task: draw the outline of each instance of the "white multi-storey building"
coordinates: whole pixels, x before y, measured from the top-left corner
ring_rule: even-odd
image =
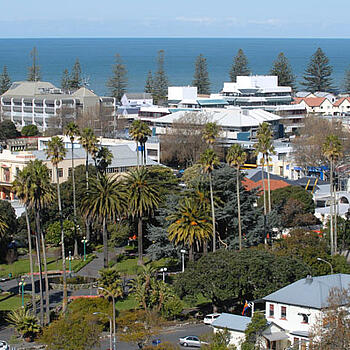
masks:
[[[45,131],[49,126],[54,117],[70,118],[75,119],[79,113],[87,112],[92,109],[99,109],[104,116],[109,116],[112,123],[116,112],[116,102],[114,97],[99,97],[92,91],[83,87],[72,93],[65,93],[60,89],[48,82],[37,81],[37,82],[22,81],[13,83],[8,91],[3,94],[0,99],[1,119],[8,119],[15,123],[16,127],[21,127],[31,124],[37,125],[40,130]]]

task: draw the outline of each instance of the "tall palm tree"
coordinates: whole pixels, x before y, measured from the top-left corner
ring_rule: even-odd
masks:
[[[33,259],[32,252],[32,239],[31,230],[28,212],[28,207],[30,204],[30,173],[26,166],[23,170],[19,171],[12,185],[12,189],[21,202],[23,203],[25,212],[27,230],[28,244],[28,248],[30,267],[31,282],[32,292],[32,296],[33,314],[36,314],[35,286],[34,277]]]
[[[266,122],[263,122],[259,127],[257,131],[257,137],[258,141],[256,145],[255,144],[256,153],[263,153],[262,172],[264,171],[264,165],[266,164],[267,168],[268,186],[268,212],[272,211],[271,210],[271,199],[270,180],[269,165],[270,155],[275,153],[274,148],[272,141],[273,140],[273,136],[270,125]],[[262,174],[262,180],[264,183],[263,174]],[[266,194],[264,198],[266,201]]]
[[[74,164],[74,142],[76,138],[76,137],[80,135],[80,131],[78,125],[73,122],[71,122],[66,125],[65,135],[69,137],[70,138],[71,146],[71,159],[72,179],[73,203],[74,237],[74,256],[78,256],[78,250],[77,229],[77,223],[76,202],[75,185]]]
[[[62,259],[63,281],[63,310],[65,313],[67,306],[68,301],[67,292],[66,269],[65,249],[64,240],[63,218],[60,191],[59,171],[58,166],[60,162],[65,158],[66,152],[62,138],[55,136],[50,139],[47,145],[46,154],[48,159],[50,159],[52,164],[56,171],[57,198],[59,214],[59,218],[61,231],[61,237]]]
[[[334,226],[333,219],[334,213],[333,209],[335,200],[334,195],[334,190],[333,175],[335,163],[342,156],[343,152],[343,148],[341,143],[339,139],[335,134],[327,136],[322,148],[323,154],[328,160],[330,164],[330,187],[331,193],[330,216],[330,235],[331,253],[332,255],[337,252],[337,234],[334,230]],[[336,216],[334,220],[337,220]]]
[[[84,128],[81,133],[79,139],[79,141],[82,146],[85,150],[86,154],[85,171],[86,183],[86,188],[88,191],[89,187],[89,174],[88,170],[89,164],[89,155],[93,155],[96,154],[97,150],[97,144],[98,140],[93,131],[91,128]],[[90,219],[88,216],[86,219],[86,236],[87,240],[90,240]]]
[[[108,166],[112,163],[113,158],[113,154],[108,147],[102,146],[98,151],[96,157],[96,167],[100,173],[105,174],[106,174]]]
[[[208,148],[201,154],[199,162],[201,165],[203,173],[207,174],[209,179],[210,191],[211,206],[212,218],[212,222],[213,244],[213,252],[217,251],[216,250],[216,230],[215,215],[214,198],[213,193],[212,178],[211,174],[215,167],[216,167],[220,164],[218,156],[216,154],[213,149],[209,148]]]
[[[103,224],[103,235],[104,257],[104,268],[108,267],[108,243],[107,220],[115,220],[119,215],[119,217],[125,212],[127,195],[126,190],[121,180],[117,177],[112,178],[101,174],[97,178],[90,181],[89,189],[87,190],[86,194],[82,200],[82,211],[88,216],[97,218]]]
[[[142,226],[143,218],[152,214],[159,205],[161,201],[161,197],[159,193],[159,189],[157,185],[153,180],[147,168],[143,168],[130,171],[126,174],[125,184],[128,191],[128,210],[132,217],[137,221],[138,231],[138,263],[143,266],[143,233]]]
[[[0,216],[0,236],[1,236],[5,233],[8,228],[8,225],[6,224],[6,220],[5,218]]]
[[[86,187],[88,190],[89,186],[89,175],[88,171],[89,159],[89,155],[94,155],[97,151],[97,145],[98,141],[96,136],[91,128],[84,128],[81,133],[79,139],[79,141],[82,146],[85,150],[86,154],[85,170],[86,178]]]
[[[42,278],[42,264],[40,243],[42,238],[41,221],[41,210],[53,201],[54,195],[53,189],[51,185],[51,180],[48,167],[37,159],[29,162],[25,169],[28,173],[27,178],[28,207],[32,208],[35,214],[36,234],[36,247],[39,272],[40,307],[40,319],[42,326],[44,323],[43,291]],[[45,280],[46,288],[46,313],[49,314],[49,296],[46,260],[44,259]]]
[[[226,158],[227,163],[231,166],[234,166],[236,169],[236,186],[237,198],[238,220],[239,245],[239,250],[243,249],[242,248],[242,238],[241,219],[240,196],[240,169],[245,163],[247,159],[247,154],[242,147],[238,144],[233,144],[229,149]]]
[[[141,158],[142,162],[140,163],[146,164],[145,148],[145,144],[147,141],[149,136],[153,135],[152,134],[151,130],[148,125],[140,120],[136,119],[137,120],[134,120],[129,129],[129,133],[130,135],[136,143],[137,149],[137,165],[139,168],[139,144],[141,147]]]
[[[185,198],[180,204],[179,209],[174,213],[168,216],[167,219],[172,222],[168,227],[169,239],[177,244],[187,245],[189,249],[189,257],[192,262],[193,260],[193,248],[195,243],[199,245],[205,243],[211,238],[212,232],[212,224],[210,219],[210,215],[198,201],[193,198]]]
[[[219,135],[220,131],[220,129],[219,125],[214,122],[209,122],[205,124],[203,131],[202,137],[205,142],[209,145],[209,148],[213,148],[214,142],[215,144],[216,139]]]

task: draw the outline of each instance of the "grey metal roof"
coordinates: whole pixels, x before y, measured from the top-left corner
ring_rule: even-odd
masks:
[[[144,93],[144,92],[142,93],[127,93],[124,95],[128,98],[126,99],[152,99],[152,94],[148,93]]]
[[[112,163],[108,168],[133,167],[137,166],[137,154],[136,149],[132,150],[128,145],[118,145],[114,146],[105,146],[112,152],[113,156]],[[83,148],[75,148],[74,151],[74,159],[85,159],[86,153]],[[45,161],[47,160],[46,154],[44,150],[39,150],[31,152],[36,156],[37,159]],[[146,165],[154,165],[159,164],[147,157]],[[65,159],[71,159],[71,149],[67,149],[67,153],[66,154]],[[94,165],[94,162],[89,155],[89,163]]]
[[[213,321],[212,325],[213,327],[224,328],[244,332],[247,326],[251,321],[251,318],[249,317],[237,315],[225,313],[222,313],[218,318]]]
[[[301,306],[318,309],[328,306],[328,302],[329,294],[332,288],[347,289],[350,287],[350,274],[334,274],[330,275],[307,278],[302,279],[264,297],[263,300],[285,304]]]
[[[307,338],[309,337],[309,333],[306,331],[301,331],[298,330],[290,332],[290,334],[303,337]]]

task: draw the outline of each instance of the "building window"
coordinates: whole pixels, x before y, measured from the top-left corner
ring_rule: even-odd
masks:
[[[70,177],[72,174],[72,168],[69,168],[68,171],[68,176]]]
[[[270,304],[269,313],[269,317],[273,318],[274,316],[274,304]]]
[[[49,176],[52,180],[52,169],[50,169],[48,170]]]
[[[302,316],[302,323],[304,324],[308,324],[309,322],[309,316],[306,314],[301,313],[300,315]]]
[[[63,168],[58,168],[58,175],[59,177],[63,177]]]
[[[287,313],[287,308],[285,306],[281,306],[281,319],[286,319]]]

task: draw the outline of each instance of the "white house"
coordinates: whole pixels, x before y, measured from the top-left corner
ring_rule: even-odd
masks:
[[[334,110],[336,115],[344,115],[348,113],[350,113],[350,97],[342,97],[334,103]]]
[[[121,101],[122,106],[135,107],[148,106],[152,106],[153,104],[153,99],[151,94],[149,93],[141,92],[143,93],[126,93],[122,96]]]
[[[325,115],[333,115],[335,111],[333,104],[328,98],[324,97],[307,97],[305,98],[295,98],[293,103],[295,104],[299,104],[306,108],[307,112],[309,113],[313,113]]]
[[[262,340],[266,349],[283,350],[289,349],[292,345],[294,349],[304,350],[308,349],[309,339],[310,333],[315,323],[322,315],[322,310],[326,308],[329,304],[329,299],[330,291],[335,288],[342,290],[350,288],[350,274],[333,274],[324,276],[314,277],[309,276],[276,291],[262,298],[265,303],[265,316],[268,322],[268,326],[262,333]],[[226,329],[229,331],[231,336],[230,343],[233,344],[240,350],[240,345],[245,337],[244,331],[252,319],[248,317],[223,313],[212,324],[215,332]]]

